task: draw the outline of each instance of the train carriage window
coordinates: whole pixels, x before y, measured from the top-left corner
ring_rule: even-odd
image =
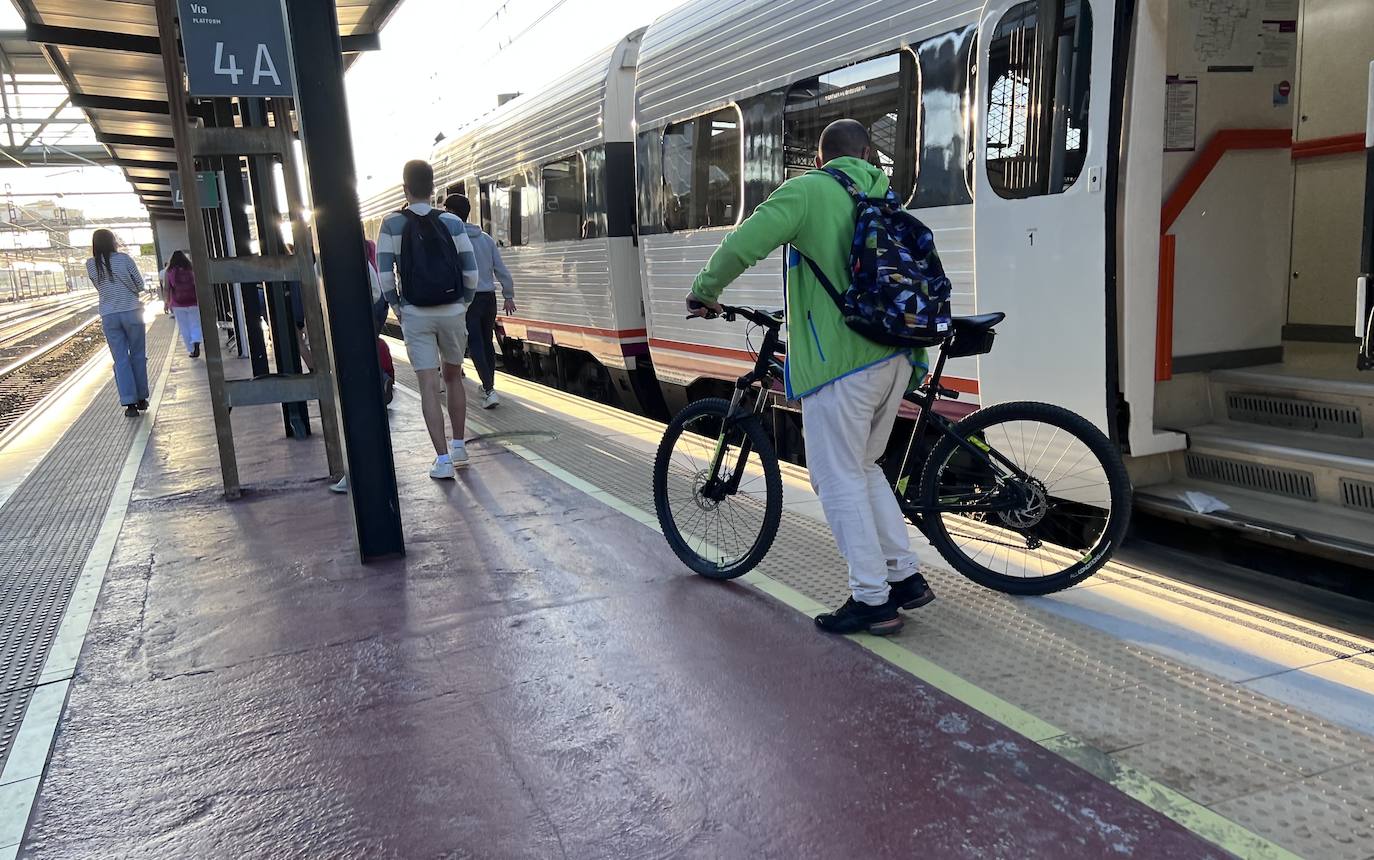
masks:
[[[977,41],[977,27],[971,26],[928,39],[915,47],[919,68],[920,92],[920,139],[915,193],[908,205],[916,209],[972,203],[967,168],[972,152],[970,145],[973,117],[972,60]]]
[[[512,197],[509,179],[502,179],[489,184],[487,197],[489,225],[489,233],[501,247],[520,243],[512,241]]]
[[[789,89],[784,110],[784,145],[787,176],[791,178],[812,169],[821,132],[829,123],[842,118],[855,118],[868,128],[872,142],[874,162],[888,173],[894,189],[902,200],[909,198],[914,178],[915,146],[914,97],[916,68],[913,55],[905,51],[878,57],[798,82]]]
[[[693,228],[692,171],[696,121],[692,120],[667,126],[663,138],[663,163],[665,219],[665,227],[670,231]]]
[[[582,232],[582,239],[604,238],[608,235],[607,183],[606,168],[606,150],[603,145],[587,149],[583,154],[585,169],[585,190],[586,194]]]
[[[495,181],[490,187],[490,215],[492,230],[491,234],[499,245],[512,247],[526,245],[537,240],[536,227],[539,221],[539,188],[530,182],[523,172]]]
[[[543,165],[542,172],[544,198],[543,205],[543,224],[545,241],[563,241],[583,238],[585,211],[584,199],[585,195],[584,170],[581,154],[575,154],[569,157]]]
[[[537,169],[520,174],[515,181],[519,184],[520,204],[518,208],[520,219],[520,245],[536,244],[544,241],[542,220],[543,206],[543,197]]]
[[[1061,193],[1073,185],[1083,167],[1087,145],[1086,136],[1092,40],[1091,10],[1086,0],[1032,0],[1011,8],[1002,18],[993,34],[988,64],[985,154],[989,183],[1004,198],[1020,198]]]
[[[492,183],[480,183],[479,188],[479,209],[481,229],[489,235],[494,235],[492,223]]]
[[[668,231],[730,226],[739,221],[742,174],[741,124],[739,112],[733,106],[696,119],[669,125],[664,132],[662,147],[662,164],[664,183],[664,222]]]

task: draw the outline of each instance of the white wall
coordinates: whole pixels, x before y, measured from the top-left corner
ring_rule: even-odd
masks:
[[[1353,338],[1355,280],[1359,273],[1363,218],[1365,155],[1361,152],[1301,160],[1296,164],[1292,278],[1288,311],[1290,323],[1350,327]],[[1369,63],[1374,60],[1374,3],[1369,0],[1305,0],[1301,25],[1304,48],[1298,77],[1296,138],[1299,142],[1357,134],[1365,129]]]
[[[1170,231],[1177,237],[1174,312],[1174,357],[1279,347],[1285,316],[1292,205],[1293,170],[1288,150],[1228,153]],[[1275,104],[1275,85],[1286,80],[1292,87],[1297,67],[1263,68],[1256,56],[1254,72],[1211,72],[1197,51],[1197,12],[1189,0],[1170,0],[1167,74],[1198,80],[1197,152],[1164,153],[1164,197],[1171,193],[1216,130],[1232,128],[1292,128],[1293,106]],[[1264,6],[1256,2],[1251,21],[1243,23],[1240,38],[1258,29]]]
[[[154,219],[153,224],[156,243],[159,255],[159,268],[165,268],[167,261],[175,250],[189,250],[189,241],[186,222],[182,220],[166,219]]]

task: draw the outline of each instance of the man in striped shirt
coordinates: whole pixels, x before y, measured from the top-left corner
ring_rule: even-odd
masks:
[[[478,273],[474,253],[463,222],[452,214],[443,213],[438,217],[456,246],[464,294],[450,304],[418,306],[405,300],[406,283],[402,282],[398,288],[396,270],[404,254],[416,252],[402,246],[408,218],[404,212],[394,212],[383,220],[377,240],[377,261],[383,295],[400,322],[408,356],[419,381],[424,419],[437,455],[429,475],[435,479],[454,478],[455,467],[464,467],[470,461],[464,445],[466,402],[462,366],[467,336],[465,309],[478,285]],[[409,161],[402,172],[408,211],[422,217],[429,216],[434,188],[433,169],[426,161]],[[446,436],[442,395],[445,391],[453,435],[451,440]]]

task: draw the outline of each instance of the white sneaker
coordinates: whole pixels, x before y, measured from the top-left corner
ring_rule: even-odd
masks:
[[[330,490],[335,493],[344,494],[348,493],[349,489],[348,477],[346,475],[337,482],[337,483],[330,485]]]
[[[498,393],[494,390],[490,390],[483,393],[482,409],[492,409],[500,404],[500,399]]]
[[[449,455],[441,455],[436,457],[434,463],[429,472],[430,478],[441,479],[449,479],[455,476],[454,464]]]
[[[458,440],[451,440],[449,443],[449,455],[451,463],[454,468],[463,468],[469,465],[470,459],[463,442]]]

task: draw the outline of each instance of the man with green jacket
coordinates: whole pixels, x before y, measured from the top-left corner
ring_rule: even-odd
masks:
[[[897,609],[923,606],[935,598],[919,571],[905,519],[877,461],[884,451],[909,383],[927,372],[926,353],[878,345],[849,329],[836,305],[801,257],[814,261],[838,289],[851,282],[850,253],[856,222],[855,202],[839,182],[819,169],[785,182],[725,239],[693,284],[688,307],[696,315],[719,310],[718,298],[727,285],[782,244],[790,246],[785,283],[788,332],[785,377],[787,397],[801,401],[809,477],[839,548],[848,563],[851,598],[837,610],[816,617],[817,626],[829,632],[891,634],[903,626]],[[816,165],[841,170],[868,196],[881,199],[889,186],[885,172],[869,163],[870,141],[866,127],[853,119],[833,121],[821,134]]]

